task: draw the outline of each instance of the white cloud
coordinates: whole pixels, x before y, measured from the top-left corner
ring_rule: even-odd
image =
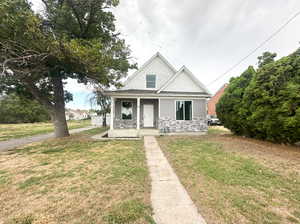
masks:
[[[294,0],[250,0],[228,0],[224,1],[210,0],[184,0],[180,1],[168,0],[121,0],[119,6],[113,10],[117,20],[117,28],[130,46],[133,58],[141,65],[155,53],[159,51],[178,69],[184,64],[204,83],[208,84],[256,47],[300,9],[300,0]],[[250,65],[256,65],[257,57],[265,51],[277,52],[279,57],[285,56],[298,48],[300,39],[300,17],[298,17],[270,42],[225,77],[208,88],[213,92],[234,76],[238,75]],[[36,8],[40,8],[40,0],[33,0]],[[73,83],[68,88],[77,89],[77,85]]]
[[[225,1],[207,0],[198,0],[182,1],[166,0],[162,1],[154,0],[135,0],[127,1],[123,0],[119,6],[114,10],[117,20],[117,26],[129,44],[139,65],[143,63],[158,50],[177,68],[184,64],[203,82],[207,84],[213,80],[242,58],[263,41],[281,25],[300,9],[300,0],[288,0],[284,1],[278,0],[269,1],[265,0],[229,0]],[[213,92],[217,89],[232,76],[237,76],[250,65],[256,65],[257,57],[264,51],[270,51],[278,53],[279,57],[289,54],[298,47],[300,32],[299,26],[300,16],[284,29],[280,34],[232,72],[209,88]]]

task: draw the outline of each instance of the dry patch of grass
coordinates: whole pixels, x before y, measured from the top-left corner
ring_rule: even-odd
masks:
[[[102,129],[95,129],[66,138],[37,143],[18,149],[16,153],[11,155],[0,155],[0,223],[100,223],[116,224],[121,223],[152,223],[149,195],[149,181],[142,141],[114,141],[104,142],[91,140],[89,136],[100,132]]]
[[[49,122],[42,122],[38,123],[33,123],[13,124],[0,124],[0,141],[4,141],[12,139],[26,137],[35,135],[40,134],[49,133],[54,131],[53,124]],[[83,120],[79,121],[68,121],[68,125],[69,129],[83,128],[84,127],[90,126],[90,120]]]
[[[255,156],[250,156],[251,152],[255,151],[259,151],[258,155],[262,155],[262,148],[271,143],[266,143],[258,141],[254,141],[240,137],[234,137],[227,132],[212,130],[208,136],[194,137],[162,137],[158,139],[160,144],[183,183],[201,212],[209,223],[300,223],[300,176],[294,171],[298,168],[290,168],[288,172],[278,172],[279,168],[274,169],[274,162],[271,162],[275,155],[270,160],[264,159],[264,162]],[[287,165],[291,158],[286,156],[288,150],[282,150],[273,154],[282,154],[281,160],[276,164],[282,164],[285,157]],[[300,156],[300,150],[296,151],[291,147],[291,151],[296,155]],[[294,159],[293,163],[299,166],[300,160]],[[228,139],[236,138],[236,140],[230,144]],[[264,154],[267,158],[273,151]],[[249,149],[245,151],[245,145],[248,145]],[[280,148],[284,146],[277,146]]]

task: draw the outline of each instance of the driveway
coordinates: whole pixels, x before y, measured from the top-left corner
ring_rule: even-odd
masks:
[[[3,152],[11,150],[17,147],[35,142],[37,142],[52,138],[54,138],[54,133],[47,133],[49,134],[45,134],[37,135],[29,137],[14,139],[6,141],[1,141],[0,144],[0,152]],[[70,135],[71,134],[77,133],[88,130],[95,128],[92,126],[88,127],[75,129],[69,131]]]

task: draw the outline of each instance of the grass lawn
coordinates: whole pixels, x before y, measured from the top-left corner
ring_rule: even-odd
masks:
[[[162,137],[158,138],[160,144],[183,184],[186,188],[201,213],[209,223],[300,223],[300,148],[289,146],[278,145],[266,142],[240,137],[234,136],[222,129],[216,128],[211,128],[207,136],[191,137]]]
[[[53,124],[50,122],[42,122],[40,123],[34,123],[14,124],[0,124],[0,141],[5,141],[10,139],[26,137],[35,135],[53,132],[54,130]],[[68,121],[68,125],[69,129],[74,129],[79,128],[86,127],[91,125],[90,120],[82,120],[80,121]]]
[[[12,155],[0,155],[0,223],[20,223],[24,224],[37,223],[86,223],[131,224],[152,223],[150,203],[150,187],[142,141],[110,141],[106,142],[90,140],[89,136],[100,132],[104,129],[93,129],[83,133],[74,135],[70,137],[57,140],[51,140],[33,144],[19,149]]]

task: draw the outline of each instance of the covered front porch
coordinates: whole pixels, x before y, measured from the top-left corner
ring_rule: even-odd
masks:
[[[111,104],[110,129],[108,133],[108,137],[138,137],[148,135],[159,135],[158,125],[159,115],[159,99],[151,98],[144,98],[140,97],[134,98],[111,97]]]

